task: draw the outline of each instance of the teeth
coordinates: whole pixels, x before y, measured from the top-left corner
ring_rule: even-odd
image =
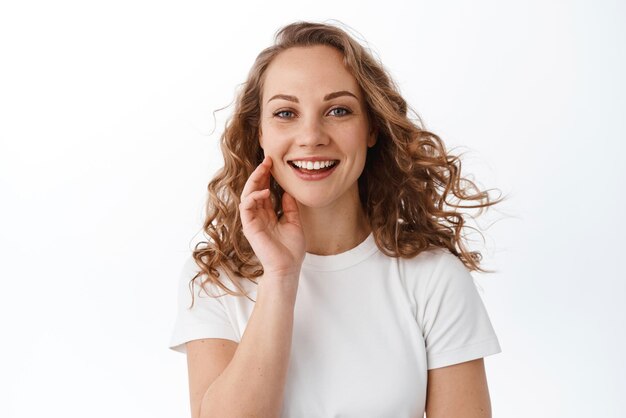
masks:
[[[308,161],[293,161],[293,164],[299,168],[310,170],[318,170],[324,168],[326,168],[335,164],[337,163],[334,161],[329,161],[331,160],[327,161],[314,161],[316,162]]]

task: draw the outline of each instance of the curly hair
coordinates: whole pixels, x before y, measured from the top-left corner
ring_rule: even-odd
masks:
[[[275,57],[287,48],[323,45],[335,48],[342,53],[346,67],[356,79],[366,97],[367,115],[377,135],[376,144],[367,151],[365,168],[358,180],[360,201],[378,247],[386,256],[411,258],[433,247],[445,248],[460,259],[469,270],[486,271],[480,267],[481,254],[477,251],[469,251],[466,241],[466,229],[474,229],[466,224],[468,214],[461,213],[461,209],[479,209],[478,216],[486,208],[503,200],[490,198],[488,191],[482,191],[471,181],[461,176],[461,162],[459,157],[448,153],[441,139],[435,134],[424,129],[419,116],[408,106],[391,77],[372,53],[339,27],[320,23],[298,22],[284,27],[277,32],[274,45],[267,48],[258,55],[236,99],[234,113],[227,123],[220,142],[225,164],[208,184],[208,199],[203,230],[211,240],[195,245],[193,257],[200,270],[190,282],[190,290],[198,276],[206,276],[201,285],[211,282],[227,293],[236,296],[248,296],[239,282],[240,277],[256,283],[255,279],[263,274],[263,269],[243,233],[238,207],[245,182],[264,157],[259,142],[261,99],[265,71]],[[270,183],[270,198],[277,217],[282,215],[281,201],[283,190],[272,177]],[[238,290],[233,292],[219,280],[220,270],[224,271]]]

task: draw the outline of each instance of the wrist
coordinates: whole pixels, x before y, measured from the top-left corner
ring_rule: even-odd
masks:
[[[258,280],[259,286],[259,292],[267,292],[275,294],[283,294],[287,296],[292,295],[294,296],[297,291],[299,283],[299,273],[279,274],[265,272]]]
[[[264,272],[260,278],[260,282],[261,281],[276,283],[287,285],[291,283],[297,283],[299,279],[300,273],[300,268],[296,269],[282,270],[278,271],[270,270],[264,268]]]

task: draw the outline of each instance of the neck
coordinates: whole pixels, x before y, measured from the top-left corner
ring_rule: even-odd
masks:
[[[357,191],[356,195],[343,204],[338,204],[322,208],[313,208],[298,204],[304,233],[306,241],[306,252],[318,255],[329,255],[338,254],[350,250],[365,240],[371,231],[369,223],[361,206]]]

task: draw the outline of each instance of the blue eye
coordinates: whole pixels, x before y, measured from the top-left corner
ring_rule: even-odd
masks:
[[[292,111],[286,110],[280,110],[282,111],[275,112],[274,115],[280,118],[290,118],[294,115]]]
[[[335,108],[330,111],[331,116],[345,116],[351,113],[348,109],[339,107],[337,108]]]

